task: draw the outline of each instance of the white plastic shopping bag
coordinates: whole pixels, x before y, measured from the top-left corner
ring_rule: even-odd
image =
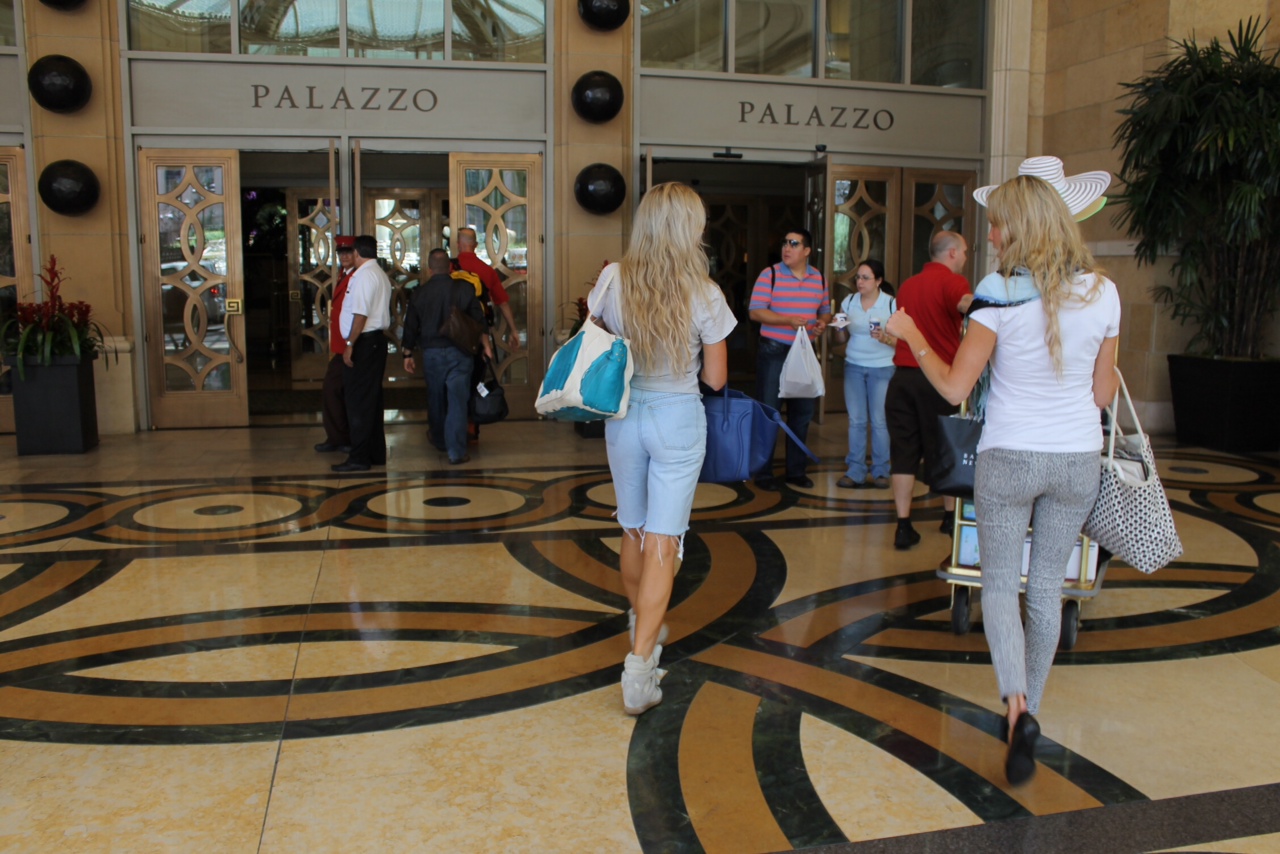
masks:
[[[815,398],[825,395],[825,388],[820,365],[817,359],[805,327],[796,329],[796,336],[781,370],[779,397],[784,398]]]

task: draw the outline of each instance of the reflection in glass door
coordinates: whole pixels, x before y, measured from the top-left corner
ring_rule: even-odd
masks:
[[[30,290],[33,279],[30,254],[27,239],[29,233],[26,214],[26,192],[24,163],[22,148],[0,148],[0,326],[14,315],[17,298],[30,299],[33,295]],[[8,365],[0,365],[0,431],[13,432],[10,369]],[[24,284],[19,295],[19,283]]]
[[[233,151],[173,151],[145,150],[140,153],[140,195],[142,247],[142,293],[145,315],[145,344],[153,427],[246,426],[248,417],[242,312],[243,286],[240,253],[227,248],[240,246],[238,155]]]
[[[540,182],[542,163],[539,155],[492,155],[451,153],[450,158],[451,229],[473,226],[479,240],[477,255],[494,267],[507,291],[517,327],[513,334],[523,342],[520,351],[504,350],[502,343],[507,334],[504,319],[497,330],[497,366],[514,417],[533,417],[533,404],[542,376],[544,361],[543,318],[544,302],[541,249],[542,232],[540,216],[542,205]]]
[[[323,198],[314,190],[287,189],[287,227],[290,243],[288,262],[291,375],[294,383],[315,383],[323,380],[329,358],[328,329],[328,309],[332,294],[336,256],[334,239],[339,217],[332,200]]]
[[[361,193],[364,206],[363,228],[371,227],[378,247],[378,260],[392,281],[391,325],[387,330],[390,355],[398,353],[405,315],[412,290],[430,277],[425,270],[425,257],[432,248],[444,248],[443,226],[447,223],[443,213],[447,190],[421,188],[394,189],[364,187]],[[402,358],[388,358],[387,378],[393,382],[410,379],[403,369]]]
[[[903,194],[902,219],[903,242],[901,256],[905,277],[919,271],[929,259],[929,244],[934,234],[941,230],[957,232],[966,238],[970,251],[966,276],[974,285],[976,225],[976,204],[971,195],[977,183],[976,173],[971,171],[950,171],[905,169],[903,173]]]

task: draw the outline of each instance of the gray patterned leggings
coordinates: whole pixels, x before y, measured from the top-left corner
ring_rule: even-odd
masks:
[[[983,622],[1002,699],[1025,693],[1029,712],[1037,713],[1059,638],[1061,617],[1061,589],[1071,551],[1097,495],[1100,475],[1098,452],[1058,453],[989,449],[978,454],[975,473],[975,506],[981,557]],[[1034,526],[1026,591],[1026,627],[1021,624],[1018,596],[1026,533],[1034,515]]]

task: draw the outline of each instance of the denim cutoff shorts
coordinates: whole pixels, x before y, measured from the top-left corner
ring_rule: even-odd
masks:
[[[695,492],[706,449],[706,420],[700,394],[660,392],[632,388],[626,417],[607,421],[605,430],[608,458],[616,495],[618,522],[625,528],[644,528],[649,533],[680,536],[687,530]]]

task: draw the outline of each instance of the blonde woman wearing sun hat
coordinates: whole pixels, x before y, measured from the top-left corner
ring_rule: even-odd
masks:
[[[1120,321],[1120,303],[1116,286],[1101,273],[1083,242],[1076,219],[1100,208],[1109,177],[1105,172],[1066,178],[1057,158],[1031,158],[1011,181],[974,192],[975,199],[988,207],[991,242],[999,256],[998,270],[978,284],[967,333],[950,366],[935,354],[910,317],[899,311],[888,322],[889,333],[907,340],[928,379],[952,404],[965,400],[989,362],[991,382],[975,473],[975,506],[982,561],[984,624],[1001,697],[1007,704],[1009,742],[1005,772],[1012,785],[1024,782],[1034,775],[1039,706],[1060,633],[1060,599],[1065,567],[1097,492],[1102,441],[1099,408],[1109,404],[1118,386],[1113,367]],[[1034,511],[1035,520],[1026,588],[1026,626],[1021,623],[1018,600],[1024,541]]]

